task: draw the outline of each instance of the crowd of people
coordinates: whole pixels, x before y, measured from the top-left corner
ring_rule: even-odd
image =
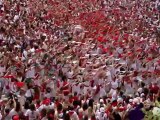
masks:
[[[160,0],[0,0],[0,120],[160,120]]]

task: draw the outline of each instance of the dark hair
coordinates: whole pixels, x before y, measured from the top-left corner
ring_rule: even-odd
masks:
[[[50,93],[51,92],[51,88],[49,87],[47,87],[46,90],[47,93]]]
[[[92,99],[90,99],[88,105],[89,106],[93,108],[93,104],[94,100]]]
[[[74,107],[73,106],[69,106],[68,109],[69,110],[74,110]]]
[[[62,103],[61,105],[60,103],[57,107],[57,110],[60,111],[63,109]]]
[[[29,101],[25,101],[24,105],[24,109],[29,109]]]
[[[94,113],[91,117],[91,120],[96,120],[96,117]]]
[[[67,79],[67,78],[64,74],[62,77],[62,81],[66,81]]]
[[[6,114],[7,114],[11,111],[7,108],[4,110]]]
[[[139,108],[143,108],[144,107],[143,103],[140,103],[139,106]]]
[[[50,120],[54,120],[55,109],[54,111],[54,109],[50,109],[47,114],[47,119]]]
[[[34,90],[36,94],[40,94],[40,91],[38,86],[36,86],[38,85],[34,86]]]
[[[37,110],[36,109],[34,104],[31,104],[30,106],[30,110],[33,111]]]
[[[74,92],[74,96],[77,96],[77,92]]]
[[[44,117],[47,115],[47,111],[44,107],[41,112],[41,116]]]
[[[67,113],[66,113],[63,119],[66,120],[70,120],[70,115]]]
[[[82,107],[82,105],[81,100],[79,100],[77,101],[79,106]]]
[[[141,87],[144,87],[145,85],[145,83],[143,82],[141,82]]]
[[[21,107],[20,102],[16,102],[16,104],[15,111],[18,112],[20,111]]]
[[[84,120],[88,120],[88,116],[86,114],[83,119]]]
[[[22,111],[19,113],[19,116],[20,120],[25,120],[26,118],[26,117]]]
[[[88,107],[87,103],[84,103],[83,105],[83,109],[84,111],[88,109]]]
[[[73,106],[77,106],[78,105],[78,101],[76,100],[73,101]]]
[[[40,100],[36,100],[36,104],[40,105],[41,101]]]

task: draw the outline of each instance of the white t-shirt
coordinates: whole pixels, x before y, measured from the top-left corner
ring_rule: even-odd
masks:
[[[9,113],[9,115],[8,115],[10,120],[12,120],[12,118],[14,115],[18,115],[19,114],[15,111],[14,107]]]
[[[34,90],[32,89],[28,89],[25,94],[25,97],[32,97],[30,96],[34,95]]]
[[[53,109],[54,107],[54,103],[50,103],[52,104],[46,106],[45,104],[44,106],[44,104],[39,107],[38,110],[40,113],[42,109]]]
[[[72,93],[78,92],[76,93],[79,94],[80,94],[81,90],[80,89],[80,84],[76,85],[73,85],[72,88]]]
[[[23,57],[26,58],[27,58],[27,54],[28,55],[27,51],[24,50],[23,53]]]
[[[100,112],[98,109],[96,112],[96,119],[101,120],[109,120],[107,118],[107,114],[104,112]]]
[[[31,69],[26,72],[26,78],[34,78],[35,76],[35,68],[33,66]]]
[[[76,112],[75,112],[71,115],[71,119],[75,120],[79,120],[79,118]]]
[[[29,120],[37,120],[39,116],[39,112],[37,111],[35,111],[27,110],[25,116],[28,116]]]
[[[112,81],[111,84],[112,88],[114,89],[118,88],[118,82],[116,81]]]
[[[106,94],[106,92],[104,88],[100,88],[100,97],[104,97]]]
[[[43,97],[50,98],[52,97],[52,93],[47,93],[43,95],[45,96]]]

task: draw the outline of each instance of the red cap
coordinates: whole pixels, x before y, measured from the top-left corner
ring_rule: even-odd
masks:
[[[24,82],[16,82],[17,87],[21,88],[22,87],[24,86]]]
[[[19,120],[19,116],[18,115],[14,115],[16,116],[13,116],[13,120]]]
[[[49,105],[51,101],[49,100],[51,99],[45,99],[45,101],[44,99],[42,103],[46,105]]]

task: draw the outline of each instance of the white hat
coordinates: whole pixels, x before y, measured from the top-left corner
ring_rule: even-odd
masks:
[[[142,92],[140,96],[141,97],[145,96],[144,92],[143,94]]]
[[[117,101],[118,103],[122,103],[123,101],[123,99],[122,98],[118,98]]]
[[[104,100],[102,99],[100,99],[100,103],[104,103]]]
[[[142,88],[138,88],[137,92],[138,90],[139,94],[140,92],[141,94],[143,89]]]
[[[129,102],[132,103],[133,101],[133,99],[129,99]]]
[[[93,90],[96,90],[98,88],[95,86],[94,85]]]

